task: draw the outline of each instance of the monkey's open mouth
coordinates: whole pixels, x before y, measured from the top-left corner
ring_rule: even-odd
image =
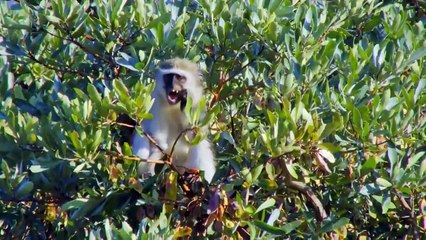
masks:
[[[169,104],[174,105],[183,100],[186,101],[186,99],[187,91],[184,89],[179,91],[175,90],[170,90],[167,95],[167,97]]]

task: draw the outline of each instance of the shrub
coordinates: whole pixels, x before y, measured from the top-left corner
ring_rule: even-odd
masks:
[[[0,5],[0,107],[0,181],[1,235],[7,239],[18,238],[119,238],[128,239],[205,237],[210,238],[267,238],[279,236],[289,238],[420,238],[426,230],[426,166],[426,38],[424,1],[293,1],[179,1],[173,2],[136,0],[100,1],[51,0],[3,1]],[[128,123],[150,118],[152,73],[159,61],[176,56],[184,57],[199,63],[206,72],[207,102],[205,109],[211,116],[211,135],[217,154],[218,171],[212,184],[207,184],[195,171],[179,177],[166,163],[154,177],[140,179],[135,171],[140,158],[133,156],[126,140],[129,135]]]

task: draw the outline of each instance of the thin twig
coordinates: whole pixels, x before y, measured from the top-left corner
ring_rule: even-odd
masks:
[[[153,163],[166,164],[170,166],[173,171],[179,172],[176,167],[180,167],[179,166],[175,166],[173,165],[173,161],[172,154],[174,150],[174,148],[178,140],[181,136],[185,130],[179,134],[179,135],[175,142],[173,146],[170,154],[166,153],[165,151],[157,142],[151,135],[144,131],[143,134],[163,155],[165,158],[165,160],[152,160],[144,159],[137,157],[137,159],[130,157],[127,158],[129,159],[140,160],[144,162]],[[135,128],[136,126],[124,123],[118,122],[112,122],[112,124],[114,124],[130,128]],[[137,134],[136,132],[133,134]]]
[[[157,142],[151,135],[144,131],[143,134],[158,150],[160,150],[161,153],[169,158],[169,153],[168,155],[165,151]]]
[[[85,52],[89,54],[91,54],[97,58],[102,60],[108,63],[112,63],[108,59],[92,51],[76,40],[72,37],[70,33],[66,33],[68,37],[62,37],[43,28],[42,29],[40,29],[52,36],[62,40],[68,41],[74,44]]]
[[[110,60],[92,51],[79,42],[73,38],[69,38],[63,39],[63,38],[61,39],[66,40],[74,44],[84,51],[85,52],[91,54],[97,58],[102,60],[107,63],[112,64],[114,63]]]
[[[225,81],[225,83],[229,82],[230,81],[236,77],[238,75],[246,68],[258,59],[256,57],[252,59],[247,63],[243,66],[236,72],[232,75],[228,77]],[[258,56],[263,52],[264,48],[263,45],[262,47],[258,54],[256,55]]]
[[[126,127],[131,128],[135,128],[135,125],[125,124],[127,123],[115,122],[108,122],[105,124],[113,124]]]
[[[183,130],[179,133],[179,134],[177,138],[175,140],[172,146],[170,153],[171,156],[174,152],[175,147],[179,139],[181,138],[183,134],[189,131],[193,131],[193,128],[188,128]]]
[[[402,206],[408,211],[411,212],[412,210],[411,208],[404,198],[399,192],[395,190],[395,193]]]
[[[157,142],[151,135],[144,131],[143,130],[143,135],[155,146],[159,149],[162,154],[168,156],[168,154],[161,148]],[[113,124],[130,128],[135,128],[136,126],[124,123],[118,122],[109,122],[106,124]]]
[[[224,96],[220,96],[217,101],[219,101],[218,102],[229,98],[235,96],[240,96],[246,93],[247,91],[251,93],[257,90],[261,87],[263,87],[265,86],[263,82],[259,82],[255,84],[242,89],[240,88],[235,91],[228,94]]]
[[[124,156],[125,155],[121,156],[122,158],[130,160],[135,160],[143,162],[151,163],[168,164],[169,164],[169,162],[161,160],[144,159],[143,159],[139,157],[134,157]]]
[[[420,239],[419,230],[418,232],[417,223],[417,218],[415,208],[415,201],[414,203],[415,197],[413,193],[410,196],[410,201],[411,209],[410,216],[413,233],[413,239],[417,239],[416,240]]]
[[[312,189],[302,182],[293,180],[293,179],[286,165],[285,157],[286,156],[282,155],[278,157],[276,157],[277,161],[278,159],[283,170],[284,179],[286,186],[293,189],[298,191],[305,195],[314,207],[316,215],[317,220],[322,221],[328,217],[328,216],[320,200],[319,199],[312,190]]]
[[[219,100],[219,96],[225,85],[227,83],[232,80],[238,75],[246,68],[258,59],[255,56],[254,58],[244,65],[236,72],[232,75],[227,77],[225,77],[225,73],[222,71],[221,70],[220,77],[220,81],[216,89],[213,93],[214,96],[209,105],[211,109]],[[264,49],[264,46],[262,46],[262,47],[258,53],[257,56],[260,56]]]
[[[31,59],[29,60],[31,60],[43,66],[56,72],[67,73],[77,74],[78,75],[83,77],[88,75],[87,74],[70,68],[69,66],[64,66],[64,68],[58,68],[51,65],[45,62],[38,59],[30,52],[29,51],[27,56]]]

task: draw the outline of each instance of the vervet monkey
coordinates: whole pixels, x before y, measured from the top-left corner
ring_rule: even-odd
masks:
[[[154,77],[156,82],[152,95],[154,102],[150,112],[154,118],[142,121],[142,129],[154,139],[164,152],[170,154],[174,143],[181,133],[190,127],[187,118],[183,111],[187,103],[187,98],[191,96],[193,107],[197,106],[203,95],[202,79],[202,75],[197,65],[187,60],[178,58],[174,58],[166,61],[160,64]],[[209,141],[206,138],[193,147],[182,135],[179,139],[172,153],[173,164],[181,174],[187,169],[198,169],[204,171],[205,179],[210,182],[215,172],[214,155]],[[158,160],[163,157],[163,153],[148,139],[144,136],[139,135],[136,130],[132,137],[131,141],[133,153],[143,159],[152,160]],[[138,169],[139,174],[154,174],[155,163],[140,162]]]

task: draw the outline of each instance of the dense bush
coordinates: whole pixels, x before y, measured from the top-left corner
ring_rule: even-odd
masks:
[[[7,239],[26,237],[32,239],[102,238],[145,239],[188,237],[270,238],[276,236],[291,238],[419,238],[426,233],[426,58],[425,1],[381,1],[377,0],[303,1],[278,0],[254,1],[156,1],[133,0],[102,1],[48,0],[2,1],[0,8],[0,98],[0,235]],[[130,133],[128,126],[148,117],[151,104],[152,74],[159,61],[176,56],[187,58],[199,63],[206,72],[207,103],[204,109],[211,115],[210,130],[217,154],[218,171],[212,184],[207,184],[195,171],[179,177],[166,163],[155,177],[139,179],[135,169],[140,159],[132,155],[126,140]]]

